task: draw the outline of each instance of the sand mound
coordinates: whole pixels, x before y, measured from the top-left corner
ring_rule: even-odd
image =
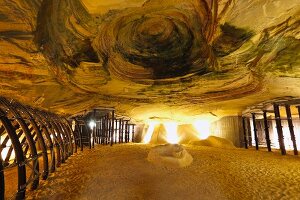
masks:
[[[177,168],[189,166],[193,161],[193,159],[191,155],[180,145],[176,144],[164,144],[166,145],[161,145],[153,147],[150,151],[148,155],[148,161],[153,163],[156,165],[160,166],[173,167]]]
[[[207,139],[203,140],[195,141],[191,141],[189,144],[201,146],[205,146],[221,148],[228,149],[232,149],[236,148],[231,141],[230,141],[226,139],[214,136],[209,136]]]

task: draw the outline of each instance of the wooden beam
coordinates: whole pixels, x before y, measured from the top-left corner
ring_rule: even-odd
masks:
[[[94,122],[96,123],[95,132],[95,140],[96,144],[99,144],[99,127],[100,129],[99,123],[100,125],[99,121]]]
[[[251,130],[250,119],[248,116],[246,119],[246,125],[248,136],[248,146],[252,147],[252,137]]]
[[[299,118],[300,120],[300,106],[297,106]]]
[[[109,119],[109,114],[108,112],[106,119],[106,132],[105,143],[107,146],[109,142],[108,138],[109,139],[110,126]]]
[[[254,133],[255,145],[257,151],[259,149],[258,138],[257,134],[256,121],[255,113],[252,113],[252,117],[253,129]]]
[[[119,143],[123,143],[123,119],[120,119],[119,124],[120,122],[119,127],[120,125],[119,136]]]
[[[77,125],[79,129],[78,128],[80,136],[80,141],[81,151],[83,151],[83,132],[81,124],[80,126],[79,123],[77,123]]]
[[[4,199],[5,191],[5,184],[4,177],[4,173],[3,168],[4,170],[2,156],[0,156],[0,199]],[[0,145],[0,152],[2,151],[1,146],[1,142]]]
[[[102,120],[102,145],[105,145],[106,129],[106,115],[105,115]]]
[[[129,127],[128,122],[130,121],[126,120],[125,121],[125,143],[128,143],[129,141]]]
[[[118,123],[118,119],[115,118],[114,122],[115,120],[115,127],[114,125],[115,129],[114,132],[115,138],[114,136],[115,145],[117,143],[118,129],[118,125],[117,127]]]
[[[289,129],[292,142],[293,143],[294,155],[298,155],[297,145],[296,142],[296,138],[295,136],[293,123],[292,118],[291,112],[290,105],[286,104],[285,106],[288,122]]]
[[[286,155],[286,151],[284,142],[282,126],[281,122],[279,106],[278,104],[274,104],[273,107],[274,107],[275,117],[276,125],[278,136],[279,145],[281,150],[281,154],[283,155]]]
[[[134,138],[135,136],[135,124],[132,124],[132,142],[135,142]]]
[[[66,158],[65,151],[65,146],[64,142],[61,137],[60,132],[60,131],[54,122],[53,120],[48,117],[45,119],[47,119],[50,125],[50,129],[52,129],[52,134],[54,138],[55,138],[59,145],[61,153],[61,163],[64,163]],[[59,164],[58,168],[60,166]],[[55,134],[56,133],[58,134]]]
[[[49,143],[49,149],[51,153],[51,162],[49,166],[50,167],[49,170],[52,174],[55,170],[55,162],[56,162],[54,149],[54,145],[49,132],[47,128],[44,124],[39,125],[41,126],[42,131],[46,137]],[[58,152],[59,150],[56,146],[57,150]]]
[[[267,115],[267,111],[263,111],[264,123],[265,137],[267,145],[268,151],[271,152],[271,143],[269,133],[269,129]]]
[[[16,197],[16,199],[23,199],[25,198],[26,184],[26,170],[25,165],[21,164],[25,162],[25,158],[23,154],[22,147],[20,143],[16,133],[9,119],[5,116],[5,112],[0,109],[0,120],[5,128],[10,138],[15,151],[16,161],[18,165],[18,191]]]
[[[110,143],[111,147],[112,146],[114,142],[114,128],[115,116],[115,112],[116,111],[112,110],[111,124],[111,128]]]
[[[70,139],[72,155],[74,153],[77,153],[76,135],[72,128],[71,122],[65,118],[64,117],[61,121],[61,122],[64,126],[68,134]],[[73,142],[74,140],[74,145],[75,149],[73,149]]]
[[[244,136],[244,143],[245,149],[248,149],[248,147],[247,135],[245,121],[247,118],[246,117],[242,117],[243,130]]]

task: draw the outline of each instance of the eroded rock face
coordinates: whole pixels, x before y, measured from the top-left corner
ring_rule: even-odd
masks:
[[[1,95],[18,99],[32,105],[50,109],[60,113],[72,114],[98,106],[115,107],[120,114],[127,115],[138,120],[145,120],[152,117],[181,119],[185,116],[194,116],[206,112],[222,115],[236,114],[249,105],[266,100],[283,96],[300,96],[300,59],[299,52],[300,48],[299,33],[300,6],[298,0],[277,1],[257,0],[253,1],[211,0],[167,0],[163,1],[153,0],[100,1],[92,0],[0,0],[0,89]]]
[[[108,18],[108,20],[101,24],[94,45],[97,50],[100,57],[106,57],[108,70],[118,77],[123,79],[127,79],[131,81],[144,83],[148,81],[159,80],[167,78],[177,78],[194,73],[199,73],[203,74],[208,71],[207,67],[213,65],[213,57],[211,48],[208,44],[211,39],[215,26],[212,14],[212,8],[207,7],[206,3],[198,0],[186,1],[180,1],[166,0],[161,7],[160,1],[147,1],[141,7],[135,8],[130,8],[117,12]],[[110,38],[108,41],[104,38]]]
[[[149,162],[150,162],[158,166],[168,167],[173,168],[177,168],[186,167],[190,165],[193,161],[193,157],[183,148],[183,146],[176,144],[164,144],[166,145],[161,145],[153,147],[150,151],[147,158]]]

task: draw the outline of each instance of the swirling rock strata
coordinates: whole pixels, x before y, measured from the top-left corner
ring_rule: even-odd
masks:
[[[175,3],[169,0],[164,2],[164,7],[157,1],[149,1],[140,8],[128,9],[119,12],[112,16],[100,26],[99,33],[93,44],[94,48],[97,49],[98,55],[107,61],[107,67],[111,73],[120,78],[127,78],[134,81],[142,81],[148,79],[153,80],[158,79],[180,77],[194,73],[204,73],[208,71],[208,66],[212,65],[213,57],[210,45],[209,47],[211,30],[214,26],[210,8],[204,5],[204,1],[199,1],[193,0]]]

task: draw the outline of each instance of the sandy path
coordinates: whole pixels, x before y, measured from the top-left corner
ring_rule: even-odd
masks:
[[[94,149],[81,152],[67,160],[67,163],[62,165],[55,174],[51,175],[48,180],[42,183],[38,190],[27,193],[27,199],[107,199],[187,199],[199,199],[203,200],[207,199],[211,200],[216,199],[224,200],[229,199],[300,199],[300,158],[292,156],[282,156],[277,153],[271,153],[259,151],[239,149],[235,150],[227,150],[208,147],[185,146],[189,153],[194,157],[194,161],[191,166],[183,169],[169,169],[155,166],[146,160],[151,145],[128,144],[130,145],[117,145],[112,147],[106,146],[98,146]]]

